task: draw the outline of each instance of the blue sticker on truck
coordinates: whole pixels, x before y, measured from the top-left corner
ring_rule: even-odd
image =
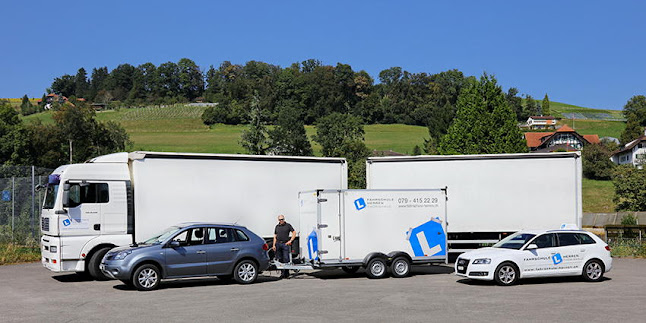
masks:
[[[354,205],[357,210],[361,210],[365,208],[366,207],[366,203],[364,199],[363,198],[359,198],[354,201]]]
[[[62,222],[64,226],[67,226],[71,225],[71,221],[68,219],[64,219]]]
[[[407,238],[416,257],[429,256],[446,256],[446,235],[442,224],[442,220],[438,218],[434,218],[429,221],[407,231]]]

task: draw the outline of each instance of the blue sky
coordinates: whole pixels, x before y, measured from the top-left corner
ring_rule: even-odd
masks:
[[[89,72],[94,67],[107,66],[110,70],[122,63],[138,64],[151,62],[157,65],[185,57],[193,59],[203,70],[227,60],[241,65],[252,59],[284,66],[313,57],[333,66],[338,62],[350,64],[354,70],[365,70],[376,79],[381,70],[397,65],[408,71],[433,73],[456,68],[468,75],[494,74],[505,90],[513,86],[539,100],[547,93],[551,100],[595,108],[621,109],[629,98],[646,92],[646,2],[642,1],[341,1],[114,1],[12,1],[1,4],[0,31],[0,97],[40,97],[56,76],[74,74],[82,66]]]

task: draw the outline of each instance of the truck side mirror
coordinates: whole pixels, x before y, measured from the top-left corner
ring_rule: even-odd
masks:
[[[63,207],[69,207],[69,196],[70,184],[66,183],[64,184],[63,185],[63,190],[62,201]]]

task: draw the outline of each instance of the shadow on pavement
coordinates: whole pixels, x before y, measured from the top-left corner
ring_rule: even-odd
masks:
[[[71,273],[73,274],[68,274],[53,276],[52,278],[60,282],[67,283],[81,282],[90,281],[94,281],[94,279],[90,276],[83,273]]]
[[[232,279],[228,280],[222,280],[215,278],[187,278],[183,279],[162,280],[157,290],[184,288],[208,286],[242,285]],[[258,276],[257,280],[252,285],[277,281],[281,279],[278,277]],[[129,291],[138,291],[133,287],[118,281],[114,281],[117,283],[113,288],[118,290]]]
[[[328,269],[320,270],[310,273],[306,274],[306,275],[321,279],[337,279],[360,278],[367,278],[365,271],[363,268],[356,272],[351,274],[347,273],[340,269],[335,268],[333,269]],[[453,267],[446,266],[440,265],[418,265],[420,266],[413,265],[411,268],[410,276],[425,275],[452,274],[454,271]]]
[[[578,283],[585,282],[581,277],[577,276],[570,276],[566,277],[554,277],[534,278],[520,279],[516,285],[538,285],[543,284],[566,283]],[[461,279],[456,282],[463,284],[473,286],[487,286],[498,285],[493,281],[477,280],[467,279]],[[611,280],[611,278],[603,277],[601,281],[602,282]]]

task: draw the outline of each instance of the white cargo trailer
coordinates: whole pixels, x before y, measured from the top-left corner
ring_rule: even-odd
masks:
[[[393,277],[403,277],[408,275],[411,264],[446,263],[447,250],[445,229],[446,219],[446,195],[443,189],[425,189],[423,190],[319,190],[300,193],[300,220],[299,233],[301,237],[300,244],[303,266],[289,266],[279,265],[279,268],[290,268],[294,269],[339,267],[350,273],[361,267],[365,267],[368,276],[372,278],[381,278],[387,275],[389,266]]]
[[[582,210],[581,179],[582,173],[580,153],[575,152],[555,153],[433,156],[392,157],[372,157],[367,160],[367,189],[426,188],[447,187],[450,198],[449,219],[447,226],[450,252],[460,252],[496,242],[509,233],[525,229],[546,229],[557,228],[565,222],[581,226]]]
[[[45,267],[55,272],[88,272],[99,279],[102,275],[98,268],[104,253],[111,248],[143,240],[176,223],[193,221],[208,222],[225,222],[242,224],[266,239],[272,239],[277,216],[283,213],[294,226],[298,227],[298,192],[308,189],[328,187],[342,189],[347,188],[347,166],[344,159],[337,158],[164,153],[152,152],[132,152],[100,156],[86,163],[61,166],[50,175],[41,216],[42,246],[42,262]]]

